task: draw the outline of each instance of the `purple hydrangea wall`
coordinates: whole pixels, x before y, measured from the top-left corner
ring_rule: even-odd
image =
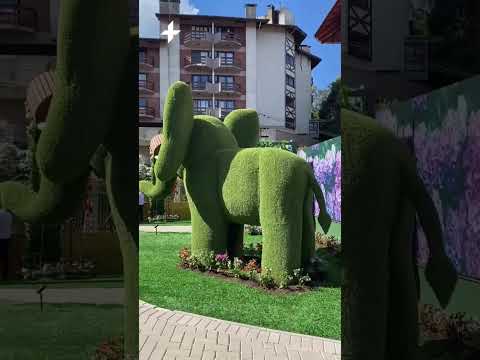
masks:
[[[332,218],[334,222],[341,222],[341,137],[336,138],[308,147],[300,149],[297,154],[311,164],[316,178],[322,188],[325,198],[327,210]],[[315,215],[318,216],[319,210],[317,202],[315,202]]]
[[[382,111],[377,118],[386,126],[393,130],[400,137],[406,136],[413,140],[419,174],[425,183],[436,206],[443,228],[446,248],[459,273],[467,277],[480,279],[480,91],[480,77],[476,77],[394,106],[390,109]],[[418,255],[420,264],[425,264],[428,257],[428,249],[424,235],[419,225],[418,236],[419,240]]]

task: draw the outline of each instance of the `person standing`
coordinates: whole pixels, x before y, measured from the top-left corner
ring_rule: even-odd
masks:
[[[139,224],[143,222],[143,217],[144,199],[144,194],[141,192],[139,192],[139,201],[138,214],[138,218]]]
[[[12,227],[13,219],[12,214],[8,211],[0,208],[0,272],[1,280],[7,280],[9,263],[8,261],[9,249],[10,241],[12,233]]]

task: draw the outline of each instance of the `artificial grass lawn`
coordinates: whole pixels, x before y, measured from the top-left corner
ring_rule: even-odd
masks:
[[[177,268],[179,249],[190,245],[190,234],[162,233],[158,235],[140,232],[140,283],[139,287],[141,300],[172,310],[179,310],[221,319],[286,331],[325,337],[340,340],[341,322],[340,288],[322,288],[307,292],[287,294],[267,292],[261,289],[253,288],[241,283],[233,282],[184,269]],[[246,236],[245,244],[261,242],[261,236]]]
[[[90,359],[98,346],[106,340],[123,334],[123,306],[107,305],[53,304],[45,304],[42,313],[38,304],[13,305],[9,304],[0,304],[0,359],[45,360],[61,359],[68,360]]]

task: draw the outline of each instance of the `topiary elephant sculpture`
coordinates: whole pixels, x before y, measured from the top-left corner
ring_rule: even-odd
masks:
[[[138,28],[130,29],[128,19],[129,13],[127,1],[107,0],[92,2],[80,0],[62,0],[60,4],[55,77],[55,89],[49,108],[45,126],[40,136],[35,154],[40,180],[38,189],[33,189],[16,182],[0,183],[0,208],[8,209],[20,220],[30,223],[55,223],[64,221],[75,211],[84,195],[87,179],[92,169],[105,179],[110,207],[123,258],[123,270],[125,293],[124,343],[125,359],[138,359],[138,228],[136,212],[136,178],[124,174],[135,174],[137,170],[137,160],[130,147],[125,146],[137,132],[138,107],[135,102],[138,86]]]
[[[251,148],[259,142],[259,120],[255,111],[246,109],[235,110],[226,117],[224,122],[214,117],[203,115],[193,116],[192,97],[190,87],[182,82],[176,82],[170,88],[165,101],[163,139],[154,168],[157,181],[166,182],[177,176],[178,169],[183,166],[183,177],[192,219],[192,254],[198,254],[203,251],[226,252],[232,257],[240,255],[243,248],[243,224],[261,225],[263,230],[262,268],[271,268],[273,278],[278,282],[294,269],[306,265],[314,254],[315,222],[312,209],[314,194],[321,208],[318,220],[326,233],[332,221],[326,210],[322,192],[308,163],[299,157],[284,150],[272,148]]]
[[[418,298],[419,292],[413,239],[415,214],[417,214],[428,241],[430,256],[426,269],[426,277],[443,307],[447,306],[457,280],[457,275],[444,249],[441,228],[435,207],[416,171],[416,165],[406,146],[387,130],[382,128],[370,118],[348,110],[342,110],[342,231],[344,282],[342,289],[342,359],[367,359],[371,360],[398,359],[418,359]]]

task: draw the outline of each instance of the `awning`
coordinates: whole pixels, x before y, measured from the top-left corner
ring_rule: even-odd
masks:
[[[332,8],[317,31],[315,35],[316,39],[322,43],[329,44],[341,43],[341,7],[340,0],[337,0]]]
[[[158,134],[151,139],[150,144],[150,155],[153,156],[155,152],[155,151],[162,143],[162,135],[160,134]]]

